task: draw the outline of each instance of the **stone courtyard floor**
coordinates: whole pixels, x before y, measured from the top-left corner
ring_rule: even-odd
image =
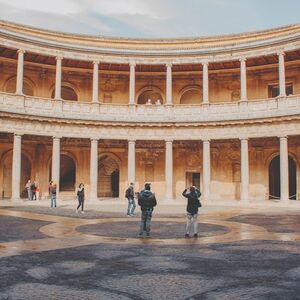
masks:
[[[38,204],[25,203],[21,205],[0,206],[0,299],[43,299],[102,299],[276,299],[300,299],[300,209],[293,207],[246,208],[238,207],[203,207],[199,217],[199,238],[184,238],[185,216],[176,209],[170,214],[170,209],[154,211],[151,238],[138,238],[138,232],[140,212],[130,219],[124,215],[125,205],[120,205],[113,211],[106,211],[95,206],[88,208],[85,214],[76,214],[74,205],[63,205],[54,209]]]

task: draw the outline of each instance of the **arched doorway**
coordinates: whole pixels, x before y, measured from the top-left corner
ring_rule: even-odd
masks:
[[[4,87],[5,92],[10,93],[15,93],[16,91],[16,78],[15,76],[11,78],[5,83],[5,89]],[[33,96],[34,94],[33,86],[32,85],[28,79],[24,77],[23,82],[23,92],[24,94],[29,96]]]
[[[12,194],[12,152],[8,152],[5,156],[3,160],[3,172],[2,193],[1,198],[11,198]],[[25,198],[27,197],[27,193],[25,188],[26,182],[27,184],[28,179],[34,180],[34,178],[31,178],[31,163],[27,156],[22,153],[21,158],[21,168],[20,189],[20,196],[21,198]]]
[[[117,160],[113,157],[109,155],[106,154],[101,156],[100,157],[98,161],[98,197],[119,197],[119,166]]]
[[[202,94],[200,89],[195,87],[193,87],[184,91],[180,99],[180,104],[200,104],[202,101]]]
[[[70,156],[63,154],[61,154],[60,159],[60,180],[59,184],[60,190],[61,192],[66,191],[73,191],[75,190],[76,176],[76,165],[74,160]]]
[[[138,105],[139,104],[145,104],[149,101],[147,100],[150,99],[152,104],[155,104],[158,99],[160,102],[160,104],[163,104],[163,98],[159,89],[155,87],[146,87],[141,90],[137,100]]]
[[[269,199],[280,199],[280,157],[281,156],[277,155],[271,161],[269,165]],[[289,198],[293,200],[296,200],[296,193],[297,189],[296,180],[296,164],[294,160],[291,156],[288,157],[289,169]]]
[[[78,101],[78,97],[76,92],[75,91],[71,86],[65,85],[62,84],[61,89],[61,98],[64,100],[74,101]],[[51,98],[54,98],[55,94],[55,90],[53,90],[51,96]]]

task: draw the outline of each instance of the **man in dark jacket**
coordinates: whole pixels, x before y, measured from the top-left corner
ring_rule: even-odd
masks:
[[[198,213],[198,209],[201,205],[199,198],[201,196],[201,192],[196,187],[192,186],[188,189],[185,189],[182,194],[182,195],[188,199],[187,208],[187,217],[186,232],[185,237],[189,237],[190,232],[192,223],[193,223],[194,231],[194,237],[197,238],[198,236],[198,224],[197,219]]]
[[[134,183],[130,183],[130,184],[125,193],[125,197],[126,197],[128,201],[127,216],[134,216],[134,211],[136,207],[135,201],[134,198]]]
[[[157,204],[156,197],[155,199],[155,194],[150,191],[150,183],[146,183],[145,186],[144,190],[143,190],[139,193],[138,202],[139,206],[141,206],[141,212],[142,210],[141,218],[140,231],[139,235],[142,236],[144,231],[146,232],[146,236],[150,238],[150,227],[153,209]]]

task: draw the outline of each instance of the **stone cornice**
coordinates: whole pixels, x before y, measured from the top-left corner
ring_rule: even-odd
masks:
[[[176,129],[185,128],[206,128],[231,127],[253,125],[267,124],[269,125],[276,124],[280,124],[285,122],[296,121],[300,121],[300,115],[280,117],[264,119],[258,119],[237,121],[215,122],[179,123],[177,124],[172,122],[168,123],[136,123],[116,122],[102,122],[92,121],[78,120],[62,119],[58,119],[47,117],[36,116],[28,115],[23,115],[11,113],[3,112],[0,111],[0,120],[1,118],[5,119],[20,120],[52,124],[81,126],[102,127],[134,128],[172,128]],[[300,122],[299,124],[299,131],[300,129]],[[0,131],[1,133],[1,126]]]
[[[8,22],[0,21],[0,43],[8,47],[17,48],[24,48],[25,50],[47,55],[62,55],[67,58],[75,58],[84,60],[91,56],[90,60],[96,60],[112,62],[120,62],[120,58],[116,60],[116,56],[122,56],[121,62],[128,63],[134,56],[137,63],[166,63],[166,57],[172,58],[193,57],[197,55],[199,59],[208,59],[216,55],[224,56],[229,55],[233,59],[239,59],[239,57],[234,58],[234,53],[244,52],[247,57],[258,55],[256,52],[263,50],[274,53],[287,50],[296,47],[300,47],[300,24],[269,30],[251,33],[214,37],[189,38],[177,39],[159,39],[155,40],[141,39],[126,39],[68,34],[57,32],[44,30],[15,24]],[[180,61],[171,61],[174,63],[184,63]],[[144,62],[143,59],[148,59]]]

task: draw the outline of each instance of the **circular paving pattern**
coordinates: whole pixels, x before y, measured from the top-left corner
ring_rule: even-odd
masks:
[[[88,225],[77,227],[77,231],[88,234],[107,237],[135,238],[137,239],[140,225],[140,222],[136,220],[129,220],[122,222],[113,222],[97,224]],[[156,221],[154,220],[151,225],[151,237],[157,239],[172,239],[183,238],[185,233],[185,225],[184,221],[179,222],[169,221],[161,222],[163,221]],[[199,223],[198,226],[199,238],[204,237],[224,234],[229,232],[229,229],[223,226],[216,225],[203,223]]]

